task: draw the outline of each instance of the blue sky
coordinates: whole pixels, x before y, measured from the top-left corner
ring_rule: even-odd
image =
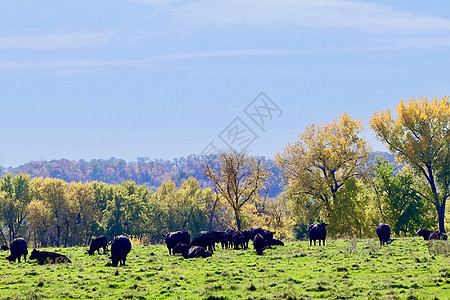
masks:
[[[448,95],[450,72],[450,5],[443,1],[344,1],[242,0],[188,1],[166,0],[100,1],[0,1],[0,166],[17,166],[32,160],[109,158],[114,157],[134,161],[138,157],[170,159],[200,153],[212,142],[216,148],[225,148],[224,131],[234,127],[236,118],[254,134],[248,149],[253,154],[271,156],[298,138],[296,134],[312,123],[320,124],[338,119],[343,112],[368,124],[373,112],[393,107],[399,100],[422,96],[431,97]],[[265,110],[266,121],[262,129],[243,111],[248,106],[257,102],[262,91],[280,110]],[[365,135],[377,150],[385,149],[367,128]]]

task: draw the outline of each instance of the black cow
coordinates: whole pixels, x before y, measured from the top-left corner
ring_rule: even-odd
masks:
[[[214,230],[212,231],[204,231],[200,232],[199,236],[206,232],[213,235],[215,243],[220,243],[222,247],[222,249],[226,249],[228,247],[228,243],[231,237],[229,238],[228,239],[228,234],[224,231],[218,231]],[[214,244],[213,250],[216,251],[215,246]]]
[[[423,237],[424,240],[429,240],[433,239],[440,240],[447,240],[447,235],[444,233],[437,231],[432,231],[421,228],[416,233],[416,235]]]
[[[111,258],[113,267],[117,267],[117,266],[120,261],[120,266],[125,265],[126,258],[128,253],[130,252],[132,247],[131,244],[130,240],[126,237],[122,235],[115,238],[111,246]]]
[[[59,263],[71,263],[70,259],[64,255],[62,254],[51,252],[45,251],[41,251],[34,249],[33,249],[29,258],[31,260],[35,259],[38,261],[39,265],[43,265],[45,263],[54,263],[52,264]]]
[[[259,234],[264,238],[266,247],[271,245],[271,242],[275,233],[275,232],[270,231],[268,230],[264,230],[261,228],[254,226],[256,227],[252,227],[250,231],[250,239],[253,239],[258,234]]]
[[[233,233],[232,238],[232,244],[234,245],[234,249],[238,250],[240,245],[243,250],[245,247],[245,243],[246,239],[244,235],[241,231],[237,231]]]
[[[195,246],[186,244],[179,243],[173,250],[173,253],[180,253],[182,254],[184,258],[188,259],[189,258],[193,258],[200,257],[205,258],[211,256],[212,256],[212,252],[203,247],[199,246]]]
[[[9,260],[10,261],[14,261],[14,263],[17,258],[19,263],[21,263],[20,262],[22,254],[26,262],[26,255],[28,254],[27,245],[26,241],[22,238],[17,238],[12,241],[10,248],[11,255],[5,258]]]
[[[222,241],[221,239],[222,249],[226,249],[231,248],[233,244],[232,241],[232,237],[236,230],[228,229],[222,234]]]
[[[103,248],[103,254],[105,254],[107,249],[107,239],[105,235],[97,237],[91,241],[90,245],[90,249],[88,250],[88,254],[91,255],[92,255],[97,251],[99,255],[100,253],[100,248]]]
[[[272,246],[273,235],[274,237],[275,232],[270,231],[268,230],[264,230],[264,237],[263,235],[266,244],[270,246],[271,244]]]
[[[212,233],[207,233],[209,234],[204,234],[203,236],[199,236],[192,240],[192,241],[190,244],[194,246],[199,246],[207,249],[212,252],[215,248],[215,241],[214,237]]]
[[[392,241],[390,237],[391,229],[389,225],[384,223],[381,223],[377,226],[376,231],[376,232],[380,242],[380,246],[383,246],[385,243],[388,244],[392,243]]]
[[[174,232],[169,232],[165,234],[163,234],[164,239],[165,237],[165,242],[169,251],[169,254],[172,254],[172,249],[177,245],[180,243],[186,244],[190,244],[190,236],[188,232],[184,231],[178,231]]]
[[[258,234],[253,238],[253,242],[254,248],[256,251],[257,255],[262,255],[263,253],[265,242],[264,238],[259,234]]]
[[[250,233],[250,234],[252,241],[254,237],[258,234],[260,234],[263,238],[265,234],[265,233],[263,229],[259,227],[255,226],[251,228]]]
[[[270,245],[275,246],[284,246],[284,244],[281,240],[277,239],[274,239],[274,238],[270,241]]]
[[[447,240],[448,238],[448,237],[445,233],[441,232],[435,232],[430,235],[430,239],[441,240]]]
[[[215,231],[209,231],[213,234],[215,242],[216,243],[220,243],[222,247],[222,249],[227,249],[231,241],[231,234],[228,234],[228,231],[219,231],[213,230]],[[214,249],[215,251],[215,246]]]
[[[6,245],[2,245],[1,248],[1,250],[5,251],[9,250],[9,247]]]
[[[310,246],[312,245],[312,241],[314,241],[314,245],[316,245],[316,240],[320,241],[319,242],[319,246],[321,246],[321,241],[323,241],[323,246],[325,246],[326,233],[327,233],[326,229],[327,223],[322,223],[318,224],[311,224],[308,229],[308,234],[310,241]]]

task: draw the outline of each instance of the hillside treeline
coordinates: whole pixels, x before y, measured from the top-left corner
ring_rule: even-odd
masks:
[[[5,169],[3,173],[10,173],[14,175],[21,174],[28,174],[33,178],[55,178],[63,180],[67,182],[90,182],[97,181],[109,184],[119,184],[125,181],[133,181],[139,185],[144,185],[155,190],[163,183],[169,181],[173,181],[177,187],[181,186],[182,182],[191,177],[195,177],[204,188],[210,184],[207,179],[203,174],[199,161],[200,157],[196,155],[190,155],[186,157],[176,158],[172,160],[165,160],[159,159],[151,160],[145,157],[139,157],[136,162],[127,162],[122,159],[113,158],[107,159],[93,159],[89,161],[81,160],[77,161],[64,159],[48,161],[33,161],[16,168]],[[264,158],[266,166],[271,170],[271,178],[269,179],[268,192],[271,197],[278,195],[282,190],[280,176],[280,171],[273,160]]]

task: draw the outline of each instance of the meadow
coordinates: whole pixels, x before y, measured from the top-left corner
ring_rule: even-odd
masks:
[[[166,245],[134,245],[128,257],[126,266],[114,268],[110,263],[109,254],[88,256],[84,247],[49,249],[66,255],[73,261],[69,264],[39,266],[35,260],[18,263],[5,260],[10,251],[0,251],[0,299],[414,299],[450,299],[450,272],[449,241],[439,241],[440,251],[430,253],[427,242],[419,238],[398,238],[389,246],[380,247],[377,239],[344,239],[327,241],[326,246],[310,246],[308,241],[287,242],[285,246],[280,246],[265,250],[263,256],[257,256],[254,250],[225,250],[219,249],[209,258],[185,259],[181,256],[169,256]]]

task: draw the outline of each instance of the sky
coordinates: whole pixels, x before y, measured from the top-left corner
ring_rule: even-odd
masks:
[[[270,157],[298,139],[298,134],[311,124],[321,124],[337,120],[344,113],[364,122],[366,129],[363,134],[377,151],[385,151],[384,146],[376,140],[368,125],[371,117],[375,112],[393,108],[401,99],[423,96],[431,98],[449,95],[450,82],[450,4],[445,1],[402,0],[398,1],[284,0],[189,0],[10,1],[0,1],[0,166],[15,167],[33,160],[69,159],[74,160],[107,159],[113,157],[133,161],[140,157],[155,159],[171,159],[192,154],[205,154],[230,147],[237,150],[245,148],[252,154]]]

